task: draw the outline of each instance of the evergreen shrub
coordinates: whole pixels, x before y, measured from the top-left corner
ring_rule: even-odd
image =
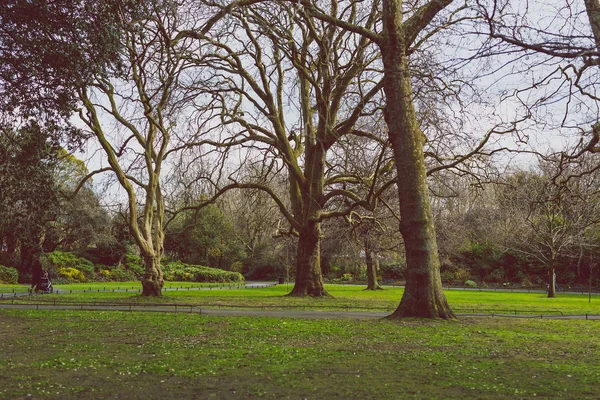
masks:
[[[14,268],[6,267],[2,265],[0,265],[0,283],[10,284],[14,284],[18,283],[18,280],[19,276],[18,271]]]
[[[77,282],[86,282],[87,280],[82,271],[72,267],[68,267],[64,268],[57,268],[58,280],[60,282],[70,283]]]
[[[244,281],[244,276],[237,272],[229,271],[203,266],[187,264],[177,261],[167,263],[163,266],[164,278],[169,281],[211,282],[220,283],[236,283]]]
[[[131,271],[131,272],[135,278],[134,280],[137,280],[143,278],[145,271],[145,264],[143,260],[138,254],[128,253],[124,255],[121,265],[127,270]]]
[[[130,281],[134,281],[139,279],[133,271],[125,269],[126,268],[118,267],[120,268],[115,268],[110,271],[110,280],[113,281],[123,282]]]
[[[78,277],[73,280],[81,282],[94,279],[94,267],[93,263],[86,259],[79,257],[72,253],[59,251],[50,252],[45,254],[43,264],[44,269],[48,270],[51,276],[65,276],[59,271],[62,269],[68,270],[67,274],[71,276],[78,275],[71,272],[69,269],[74,269],[79,271],[84,275],[84,280],[82,280]]]

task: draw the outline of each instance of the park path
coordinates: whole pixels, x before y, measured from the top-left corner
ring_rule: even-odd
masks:
[[[122,311],[192,313],[202,315],[227,317],[232,316],[289,318],[312,319],[380,319],[390,314],[390,312],[378,312],[352,311],[348,309],[344,311],[319,310],[279,309],[269,309],[265,308],[243,309],[215,307],[205,307],[190,305],[132,305],[76,303],[64,304],[50,303],[10,304],[6,302],[0,302],[0,308],[13,309],[70,310],[105,311]],[[600,320],[600,314],[557,315],[553,314],[538,314],[488,313],[457,313],[457,317],[496,317],[519,318],[554,319],[573,319]],[[244,290],[257,289],[275,286],[274,282],[249,282],[244,286],[233,285],[216,287],[176,288],[165,288],[164,291],[211,290]],[[58,289],[52,294],[57,295],[69,293],[128,292],[137,293],[140,289],[130,288],[123,289],[65,290]],[[445,288],[444,290],[501,291],[510,292],[510,291],[540,293],[545,293],[541,290],[502,290],[478,288],[469,289],[459,288]],[[7,299],[27,296],[34,298],[42,294],[33,294],[26,292],[0,293],[0,299]],[[566,293],[581,294],[581,292],[561,292]]]
[[[265,317],[311,319],[380,319],[390,314],[389,312],[329,311],[311,311],[292,309],[283,310],[220,308],[209,308],[190,305],[186,306],[178,305],[120,305],[82,304],[18,304],[0,303],[0,308],[9,309],[61,310],[110,311],[133,312],[156,312],[189,313],[209,316],[232,317]],[[600,314],[558,315],[530,314],[518,314],[486,313],[462,314],[458,313],[457,317],[485,317],[526,318],[562,320],[600,320]]]

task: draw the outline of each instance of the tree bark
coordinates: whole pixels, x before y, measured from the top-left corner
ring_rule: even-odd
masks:
[[[372,248],[370,239],[368,235],[366,236],[364,244],[365,258],[367,269],[367,288],[364,290],[380,290],[384,289],[379,285],[377,278],[377,271],[378,263],[377,256]]]
[[[386,96],[385,117],[389,130],[389,137],[393,150],[397,171],[397,183],[401,214],[400,230],[405,243],[407,266],[405,290],[399,306],[390,318],[413,317],[450,319],[454,317],[442,289],[439,259],[427,183],[423,149],[425,138],[418,125],[412,98],[412,87],[406,52],[406,33],[402,21],[402,2],[397,0],[385,0],[383,4],[383,43],[381,47],[384,67],[384,89]]]
[[[586,9],[592,31],[597,49],[600,50],[600,0],[586,0],[584,1]]]
[[[154,255],[144,255],[143,257],[145,262],[146,268],[145,274],[142,281],[143,290],[142,291],[142,296],[153,296],[155,297],[162,296],[162,288],[164,284],[163,275],[162,271],[160,267],[160,258]]]
[[[583,262],[584,252],[584,247],[582,243],[580,241],[579,248],[580,246],[579,258],[578,256],[577,267],[577,279],[579,280],[581,276],[581,267]]]
[[[548,291],[548,298],[552,298],[556,297],[556,280],[555,269],[551,267],[550,271]]]
[[[20,248],[20,260],[19,264],[17,268],[20,276],[27,274],[28,272],[32,272],[32,263],[35,251],[34,247],[22,242]]]
[[[324,288],[321,270],[320,259],[320,240],[321,230],[320,223],[313,222],[309,222],[306,228],[299,232],[299,238],[297,254],[297,260],[295,282],[293,289],[287,296],[330,296]]]

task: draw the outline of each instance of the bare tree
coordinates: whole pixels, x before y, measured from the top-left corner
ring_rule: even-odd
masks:
[[[600,152],[597,145],[600,140],[600,97],[598,93],[598,77],[600,33],[600,7],[597,0],[586,0],[578,2],[556,2],[551,4],[541,1],[531,1],[526,8],[517,3],[506,0],[478,0],[476,4],[482,23],[476,31],[488,37],[481,52],[503,52],[509,59],[505,62],[514,71],[519,71],[522,77],[516,90],[507,95],[513,98],[516,106],[527,111],[540,135],[555,135],[561,137],[562,143],[548,150],[562,157],[562,163],[567,169],[569,162],[588,152]]]
[[[509,227],[502,244],[510,251],[523,254],[534,259],[543,266],[547,273],[548,297],[555,297],[555,283],[556,270],[562,261],[580,257],[583,236],[587,230],[598,222],[597,190],[592,188],[586,183],[573,179],[566,185],[556,185],[552,179],[556,172],[556,166],[545,162],[539,172],[519,172],[505,178],[503,184],[497,186],[499,212],[497,216],[498,222],[506,220]]]
[[[232,10],[215,27],[215,33],[209,38],[192,31],[181,31],[179,36],[209,41],[212,54],[196,61],[213,69],[212,75],[206,77],[206,91],[212,94],[221,112],[224,139],[217,145],[231,154],[237,146],[242,146],[243,163],[255,166],[256,175],[251,179],[231,173],[228,178],[235,182],[222,189],[239,188],[261,190],[272,197],[289,225],[288,234],[298,235],[295,285],[290,295],[325,296],[320,263],[321,223],[324,219],[344,215],[359,205],[370,207],[376,197],[372,190],[364,197],[342,187],[345,180],[360,181],[360,177],[335,169],[336,165],[328,162],[328,153],[343,136],[350,135],[367,136],[380,143],[384,140],[357,127],[360,121],[378,111],[382,84],[378,71],[378,55],[369,39],[313,18],[299,7],[269,4]],[[377,8],[339,10],[333,4],[329,12],[334,15],[340,14],[352,22],[373,26],[377,16]],[[282,198],[272,187],[273,175],[283,173],[287,178],[287,199]],[[329,210],[326,204],[338,197],[345,197],[350,201],[346,208]]]
[[[182,147],[181,142],[188,139],[188,133],[177,127],[185,127],[189,116],[188,105],[199,101],[188,94],[186,87],[188,62],[180,56],[182,47],[189,45],[184,41],[172,43],[171,38],[175,36],[174,28],[189,21],[181,20],[177,9],[166,4],[157,3],[141,9],[129,16],[122,40],[121,70],[110,76],[95,75],[91,82],[77,91],[82,105],[79,115],[97,141],[108,165],[90,172],[87,178],[103,172],[112,172],[126,195],[128,207],[127,221],[129,230],[138,246],[147,267],[142,282],[144,296],[160,296],[163,283],[163,276],[160,263],[163,252],[165,221],[165,201],[163,189],[165,178],[171,170],[166,158]],[[200,118],[196,107],[194,117],[202,121],[209,121],[211,117]]]

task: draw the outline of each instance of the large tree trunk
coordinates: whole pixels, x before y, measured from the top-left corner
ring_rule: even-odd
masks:
[[[556,278],[555,269],[551,268],[549,276],[548,285],[548,298],[552,298],[556,297]]]
[[[585,0],[586,11],[589,19],[590,24],[595,41],[597,49],[600,49],[600,0]]]
[[[377,269],[378,263],[377,256],[373,250],[371,244],[368,234],[364,243],[365,258],[367,269],[367,286],[366,290],[382,290],[382,287],[378,284],[377,275]]]
[[[162,288],[164,284],[163,275],[162,271],[160,267],[160,258],[155,255],[144,255],[143,257],[145,262],[146,268],[145,274],[142,281],[143,290],[142,291],[142,296],[162,296]]]
[[[320,223],[312,222],[308,222],[308,226],[300,231],[298,245],[295,284],[293,290],[287,295],[292,296],[328,296],[327,292],[324,288],[322,277],[320,261],[320,240],[321,230]]]
[[[412,98],[412,88],[406,53],[406,39],[402,19],[401,1],[384,0],[383,23],[384,43],[381,47],[384,66],[384,89],[386,96],[385,117],[389,130],[389,137],[393,150],[397,171],[397,183],[400,205],[400,230],[404,240],[407,264],[405,292],[397,309],[390,317],[414,317],[450,319],[454,317],[443,292],[439,269],[440,265],[429,197],[423,149],[425,138],[418,125]]]
[[[17,268],[20,276],[27,274],[28,272],[32,272],[32,264],[35,253],[34,247],[27,244],[21,241],[20,252],[20,260],[19,264]]]

